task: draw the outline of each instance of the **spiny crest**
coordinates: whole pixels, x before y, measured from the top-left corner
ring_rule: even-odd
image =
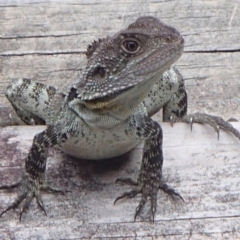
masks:
[[[98,39],[97,41],[95,40],[90,44],[88,45],[87,50],[85,53],[88,59],[89,58],[90,58],[95,50],[99,47],[100,43],[104,40],[102,39]]]

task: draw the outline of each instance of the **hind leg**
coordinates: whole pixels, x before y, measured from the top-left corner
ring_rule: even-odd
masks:
[[[5,94],[8,99],[12,105],[17,114],[21,119],[24,122],[29,125],[41,125],[46,124],[52,121],[53,117],[52,111],[50,111],[51,107],[51,103],[54,98],[54,103],[56,102],[56,106],[54,105],[55,113],[59,110],[64,97],[61,93],[57,91],[54,87],[45,85],[41,83],[35,82],[29,79],[15,79],[7,88]]]

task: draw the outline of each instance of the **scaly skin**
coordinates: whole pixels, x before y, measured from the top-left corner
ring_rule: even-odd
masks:
[[[117,33],[112,37],[107,37],[89,45],[86,55],[88,60],[82,74],[76,82],[70,86],[68,94],[64,94],[53,87],[48,86],[25,79],[17,79],[6,90],[7,97],[22,120],[28,124],[47,124],[47,129],[34,137],[32,146],[28,155],[25,160],[25,174],[19,182],[8,185],[0,186],[0,189],[20,188],[19,194],[15,201],[2,211],[0,216],[24,202],[20,212],[20,219],[35,196],[41,209],[46,212],[41,197],[41,189],[56,193],[61,193],[61,191],[46,184],[45,179],[45,173],[47,161],[47,153],[49,148],[56,147],[74,156],[87,159],[101,159],[114,157],[130,151],[142,140],[144,140],[143,156],[140,173],[137,181],[130,179],[120,179],[116,180],[135,186],[132,190],[121,195],[116,200],[126,197],[133,197],[137,194],[143,194],[136,210],[134,220],[138,216],[146,202],[150,196],[152,217],[153,221],[157,205],[158,188],[171,195],[175,195],[183,199],[175,190],[171,188],[163,181],[162,176],[163,155],[162,150],[162,130],[159,124],[150,118],[153,114],[163,107],[163,121],[185,121],[190,122],[195,121],[209,124],[217,130],[222,128],[233,133],[236,137],[240,138],[240,133],[229,124],[220,118],[202,114],[187,115],[187,96],[182,78],[178,70],[170,66],[182,55],[184,40],[178,31],[153,17],[141,17],[124,30]]]

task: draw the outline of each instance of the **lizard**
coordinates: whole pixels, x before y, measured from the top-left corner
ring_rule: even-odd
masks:
[[[173,122],[180,121],[190,123],[196,122],[210,124],[219,133],[220,128],[230,132],[240,139],[240,132],[220,117],[201,113],[187,114],[187,94],[185,89],[183,77],[173,65],[180,57],[184,48],[184,40],[181,34],[174,28],[151,16],[145,16],[139,18],[125,29],[94,42],[88,46],[86,53],[87,62],[76,82],[70,83],[68,92],[64,93],[54,87],[45,85],[29,79],[15,79],[6,89],[6,96],[21,119],[27,124],[46,124],[48,128],[34,137],[30,151],[25,160],[25,169],[22,178],[14,183],[0,186],[0,189],[10,189],[17,188],[19,193],[16,199],[0,212],[0,217],[5,213],[17,207],[23,202],[20,212],[20,222],[23,214],[27,210],[31,202],[35,197],[41,210],[47,214],[41,196],[43,190],[53,193],[62,193],[61,190],[46,183],[45,177],[48,149],[53,147],[79,158],[100,160],[121,155],[133,149],[140,141],[144,141],[143,153],[141,165],[137,181],[130,178],[120,178],[116,181],[134,186],[130,190],[117,197],[114,203],[122,198],[132,198],[141,193],[141,199],[135,211],[134,220],[138,217],[148,199],[150,199],[151,220],[154,221],[157,205],[157,196],[160,189],[171,196],[175,196],[183,200],[182,196],[165,182],[162,175],[163,159],[163,152],[162,148],[163,132],[159,123],[151,119],[151,115],[163,108],[163,121]]]

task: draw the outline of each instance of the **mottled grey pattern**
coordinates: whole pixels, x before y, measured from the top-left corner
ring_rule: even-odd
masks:
[[[87,63],[77,81],[73,84],[69,84],[69,92],[65,95],[53,87],[38,83],[28,79],[17,79],[6,89],[6,95],[19,116],[26,124],[47,124],[47,129],[34,137],[32,147],[25,161],[25,174],[19,182],[9,185],[0,186],[0,189],[20,188],[18,196],[14,202],[1,212],[0,216],[11,209],[16,207],[24,200],[19,219],[34,197],[43,211],[45,211],[41,196],[41,190],[47,190],[53,192],[62,192],[46,184],[45,175],[48,149],[52,147],[58,148],[71,155],[82,158],[99,160],[124,154],[134,148],[140,141],[144,140],[143,156],[140,173],[137,181],[130,179],[119,179],[117,180],[135,186],[132,190],[121,195],[116,200],[126,197],[133,197],[141,192],[142,196],[136,211],[134,220],[138,216],[149,197],[151,204],[151,219],[154,220],[157,203],[158,188],[171,195],[182,197],[165,183],[162,178],[162,168],[163,162],[162,143],[163,137],[160,125],[151,119],[152,115],[163,107],[163,121],[179,121],[208,123],[218,131],[223,128],[233,133],[236,137],[240,138],[240,133],[229,124],[218,117],[202,114],[187,115],[187,96],[184,86],[184,82],[178,70],[170,66],[182,55],[184,40],[178,31],[153,17],[141,17],[124,30],[117,33],[112,37],[106,37],[88,46],[86,54],[87,58]]]

